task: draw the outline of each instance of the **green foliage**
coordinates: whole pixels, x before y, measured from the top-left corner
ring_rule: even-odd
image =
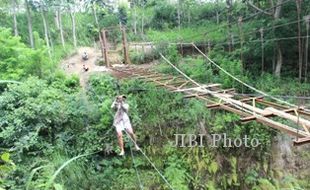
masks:
[[[18,80],[22,78],[26,77],[30,75],[43,76],[45,71],[44,64],[48,64],[49,60],[48,60],[46,52],[44,48],[40,48],[35,50],[29,48],[24,44],[20,42],[20,38],[11,36],[10,30],[2,28],[0,28],[0,50],[1,48],[0,57],[0,68],[1,72],[0,77],[2,79],[9,79]]]
[[[90,114],[86,105],[79,96],[77,85],[66,86],[62,78],[57,78],[50,84],[37,78],[29,78],[25,83],[18,85],[11,85],[0,97],[0,109],[3,114],[1,117],[1,122],[0,124],[2,128],[0,135],[1,142],[7,147],[15,146],[16,151],[19,151],[21,155],[24,151],[31,152],[36,155],[40,154],[39,150],[43,148],[49,151],[50,146],[56,143],[58,138],[69,138],[77,129],[82,130],[86,120]],[[66,126],[67,133],[62,134],[65,136],[58,136],[56,135],[64,129],[60,126]]]
[[[157,59],[158,59],[159,55],[154,51],[150,51],[152,52],[147,52],[143,53],[139,52],[131,52],[130,55],[130,59],[133,64],[138,64],[149,63]]]
[[[155,28],[160,29],[165,29],[173,27],[175,27],[177,23],[176,20],[177,11],[173,4],[167,4],[167,3],[163,1],[161,3],[160,0],[156,6],[155,5],[154,11],[154,15],[151,23]]]
[[[6,184],[6,177],[9,176],[16,167],[12,160],[11,161],[10,154],[6,152],[0,154],[0,190],[2,187],[4,188]]]

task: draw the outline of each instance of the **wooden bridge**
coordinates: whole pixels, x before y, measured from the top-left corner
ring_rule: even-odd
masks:
[[[111,67],[114,71],[120,74],[124,77],[140,79],[146,82],[154,83],[157,87],[161,87],[176,93],[182,93],[185,98],[195,98],[204,102],[206,107],[212,109],[222,109],[239,115],[242,122],[256,121],[260,123],[278,130],[295,138],[294,145],[302,145],[310,142],[310,112],[302,108],[294,108],[269,101],[263,96],[250,96],[240,95],[236,93],[234,88],[226,89],[222,89],[220,84],[197,84],[181,76],[174,76],[157,72],[151,69],[143,68],[131,65],[123,67]],[[287,125],[275,120],[280,117],[284,120],[295,124],[296,128]]]

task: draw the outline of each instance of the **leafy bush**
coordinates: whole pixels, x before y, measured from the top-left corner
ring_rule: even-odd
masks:
[[[12,37],[10,30],[2,28],[0,28],[0,71],[1,69],[0,78],[2,79],[19,80],[26,77],[30,75],[34,75],[42,77],[46,71],[44,70],[44,66],[48,65],[49,61],[46,50],[44,48],[35,50],[28,47],[24,44],[20,42],[20,37]]]

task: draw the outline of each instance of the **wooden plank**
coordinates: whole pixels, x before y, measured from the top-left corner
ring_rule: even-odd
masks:
[[[296,140],[293,141],[294,146],[298,146],[303,145],[309,143],[310,143],[310,137],[303,137],[305,138],[300,138]]]
[[[248,122],[249,121],[256,120],[256,117],[252,115],[252,116],[246,117],[239,119],[243,122]],[[266,114],[262,115],[265,117],[271,117],[276,116],[272,113],[268,113]],[[290,108],[292,109],[288,109],[284,110],[283,111],[287,113],[294,112],[294,109]]]
[[[187,81],[185,82],[176,88],[180,89],[187,85],[188,83],[189,85],[189,81]]]
[[[288,109],[289,107],[278,104],[271,102],[261,99],[259,100],[258,101],[258,102],[264,105],[275,107],[277,108]],[[305,111],[301,108],[299,108],[298,111],[298,113],[306,116],[310,117],[310,112]]]
[[[177,89],[179,88],[177,86],[181,84],[184,84],[186,82],[184,81],[172,81],[170,82],[166,82],[161,84],[155,85],[158,86],[162,86],[169,85],[173,86]]]
[[[171,76],[163,76],[161,77],[149,79],[144,79],[144,81],[154,81],[152,80],[163,81],[173,79],[175,78]]]
[[[238,101],[245,102],[252,101],[254,98],[257,102],[257,100],[264,97],[248,97],[250,98],[245,98]],[[220,107],[221,103],[214,103],[216,104],[209,105],[208,108],[213,108]],[[222,103],[225,105],[229,105],[229,103]]]
[[[216,87],[222,85],[220,84],[210,84],[208,85],[201,85],[201,87],[188,88],[182,89],[178,89],[177,92],[194,91],[198,91],[196,90],[202,89],[202,90],[206,88]]]
[[[198,96],[203,96],[210,95],[210,93],[197,93],[195,94],[190,94],[183,97],[186,98],[192,98]],[[236,89],[232,88],[231,89],[227,89],[216,91],[214,92],[219,93],[227,93],[232,92]]]
[[[153,74],[145,75],[137,74],[141,76],[135,78],[140,79],[144,78],[142,79],[146,78],[144,79],[150,79],[158,77],[161,77],[163,75]]]
[[[247,113],[234,108],[223,104],[220,104],[219,106],[220,108],[230,112],[238,114],[238,115],[246,117],[250,115],[248,114]],[[208,108],[208,105],[207,106]]]
[[[226,89],[215,91],[217,93],[226,93],[235,92],[235,88],[229,88],[231,89]]]
[[[304,137],[308,137],[308,134],[305,132],[301,130],[296,129],[283,124],[272,120],[265,117],[259,117],[255,120],[265,125],[269,126],[273,128],[281,131],[292,136],[296,137],[300,137],[300,138]]]
[[[292,121],[299,125],[303,126],[304,125],[308,127],[309,129],[310,125],[310,121],[307,120],[301,117],[299,117],[283,112],[285,111],[278,110],[274,108],[270,107],[266,108],[266,110],[267,110],[278,116]]]

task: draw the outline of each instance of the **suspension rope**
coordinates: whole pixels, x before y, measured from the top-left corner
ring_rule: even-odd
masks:
[[[193,43],[192,44],[198,52],[200,52],[209,62],[213,64],[219,69],[232,78],[245,86],[265,96],[270,97],[270,98],[287,105],[294,107],[299,107],[295,105],[288,102],[275,97],[264,92],[255,88],[256,87],[251,86],[248,84],[242,81],[227,71],[217,64],[205,54]]]
[[[214,96],[215,97],[219,98],[221,100],[226,101],[224,102],[228,103],[242,111],[243,111],[251,115],[255,114],[254,115],[255,117],[259,119],[266,119],[266,117],[265,117],[259,113],[258,113],[254,111],[248,110],[248,108],[244,107],[243,106],[244,103],[242,101],[242,106],[238,105],[233,99],[226,98],[222,96],[220,96],[220,93],[213,92],[204,88],[202,88],[204,87],[192,79],[179,69],[174,65],[166,58],[164,58],[165,61],[177,71],[183,76],[196,84],[197,84],[201,87],[201,91],[204,92],[206,92]],[[276,132],[276,133],[281,134],[280,132],[273,128],[269,128]],[[301,129],[297,128],[297,134],[300,134],[300,130]],[[272,120],[268,121],[271,122],[275,122]],[[160,55],[163,57],[164,57],[162,54]],[[301,135],[305,135],[304,133]],[[292,128],[291,126],[290,128]]]
[[[144,155],[144,156],[151,165],[157,172],[163,180],[168,186],[171,190],[175,190],[174,189],[172,186],[165,177],[159,170],[155,165],[150,159],[142,150],[141,147],[139,151]],[[134,144],[135,146],[139,146],[136,143],[129,134],[126,130],[124,130],[129,138]]]
[[[130,148],[130,149],[132,160],[132,165],[133,165],[135,169],[136,175],[137,176],[140,189],[143,190],[144,188],[143,189],[143,184],[142,184],[138,170],[136,166],[134,157],[131,145]]]

